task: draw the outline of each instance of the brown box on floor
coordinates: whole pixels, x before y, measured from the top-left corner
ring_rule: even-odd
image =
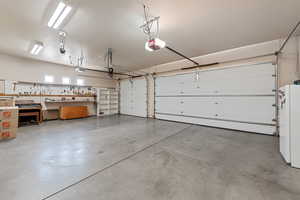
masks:
[[[0,107],[0,140],[9,139],[15,138],[16,136],[17,131],[18,127],[18,107]]]

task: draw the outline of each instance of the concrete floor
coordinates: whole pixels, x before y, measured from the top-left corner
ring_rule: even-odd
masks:
[[[0,200],[40,200],[44,199],[55,200],[167,200],[247,200],[300,200],[300,170],[289,168],[282,160],[278,152],[278,139],[273,137],[171,122],[125,116],[113,116],[99,119],[93,118],[79,120],[46,122],[38,126],[20,128],[17,139],[0,143]]]

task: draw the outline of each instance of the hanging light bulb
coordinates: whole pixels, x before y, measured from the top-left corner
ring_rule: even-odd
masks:
[[[145,49],[149,51],[154,51],[159,50],[166,47],[166,42],[165,42],[158,38],[154,38],[156,39],[151,39],[147,41],[145,45]]]

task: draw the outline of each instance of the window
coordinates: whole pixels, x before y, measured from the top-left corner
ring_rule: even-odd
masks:
[[[62,83],[68,85],[70,85],[71,81],[69,77],[63,77],[62,79]]]
[[[77,85],[84,85],[84,80],[82,79],[77,79]]]
[[[49,75],[47,75],[44,77],[44,81],[47,83],[53,83],[54,81],[54,77]]]

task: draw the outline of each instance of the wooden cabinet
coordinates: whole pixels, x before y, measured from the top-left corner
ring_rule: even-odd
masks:
[[[88,109],[88,107],[86,106],[63,106],[61,107],[60,108],[60,119],[66,120],[67,119],[72,119],[85,118],[89,116]]]

